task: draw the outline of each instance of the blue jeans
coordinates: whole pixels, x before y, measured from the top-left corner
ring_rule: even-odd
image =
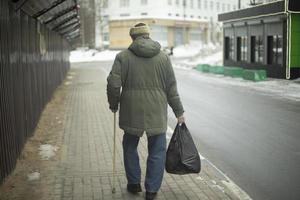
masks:
[[[163,177],[165,164],[166,154],[166,134],[165,133],[149,137],[148,138],[148,150],[147,167],[145,181],[145,185],[146,191],[151,192],[157,192],[161,185]],[[141,181],[141,170],[139,160],[139,156],[137,151],[137,147],[140,139],[140,137],[136,136],[126,133],[124,133],[123,140],[123,152],[125,169],[127,178],[128,184],[139,184]]]

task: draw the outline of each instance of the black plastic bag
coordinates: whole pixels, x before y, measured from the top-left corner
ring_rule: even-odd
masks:
[[[199,154],[194,143],[191,135],[188,129],[185,124],[184,122],[181,126],[178,123],[175,129],[167,150],[166,161],[166,163],[165,168],[168,173],[184,175],[183,174],[195,173],[199,173],[201,169],[201,163]]]

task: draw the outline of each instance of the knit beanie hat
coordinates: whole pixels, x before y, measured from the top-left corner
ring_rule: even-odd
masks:
[[[150,33],[148,25],[147,25],[144,23],[139,23],[137,24],[133,27],[130,29],[130,36],[134,36],[148,34]]]

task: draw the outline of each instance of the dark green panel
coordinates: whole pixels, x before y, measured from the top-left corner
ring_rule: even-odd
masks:
[[[300,68],[300,14],[291,14],[291,52],[290,58],[291,60],[291,68]]]

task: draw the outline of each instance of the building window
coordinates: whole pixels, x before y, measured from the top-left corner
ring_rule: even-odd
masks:
[[[109,15],[103,15],[102,17],[103,21],[108,21],[109,19]]]
[[[280,35],[275,35],[273,36],[268,36],[268,42],[267,40],[268,46],[268,50],[267,48],[268,53],[267,58],[267,63],[270,65],[274,64],[278,65],[282,65],[283,61],[283,37]]]
[[[129,1],[131,0],[120,0],[120,7],[129,7]]]
[[[176,16],[179,17],[180,16],[177,12]]]
[[[210,10],[213,10],[214,8],[214,2],[212,1],[210,1]]]
[[[147,5],[147,0],[141,0],[141,5]]]
[[[230,11],[231,9],[231,5],[229,3],[227,6],[227,11]]]
[[[182,3],[183,7],[186,7],[187,5],[187,0],[183,0]]]
[[[168,0],[168,5],[172,5],[172,0]]]
[[[154,25],[152,26],[151,27],[151,36],[153,39],[157,41],[164,47],[168,46],[168,28],[165,26]]]
[[[122,17],[126,17],[131,15],[128,13],[123,13],[119,15]]]
[[[141,13],[142,16],[145,16],[149,14],[146,12]]]
[[[241,37],[237,37],[237,61],[247,61],[247,54],[248,50],[247,45],[247,36],[243,36]]]
[[[203,33],[201,29],[199,28],[192,28],[190,29],[189,30],[189,39],[190,41],[194,41],[198,42],[201,41],[202,35]]]
[[[108,0],[103,0],[103,8],[108,8]]]
[[[106,23],[104,24],[108,23],[109,19],[109,15],[103,15],[102,18],[102,22]]]
[[[233,10],[237,10],[237,8],[235,4],[233,7]]]
[[[222,12],[225,12],[225,5],[226,4],[222,3]]]
[[[225,59],[228,60],[234,60],[234,37],[225,37]]]
[[[194,8],[194,0],[190,0],[190,7],[193,8]]]
[[[217,11],[220,11],[220,2],[218,2],[217,1],[216,6]]]
[[[198,9],[201,9],[202,7],[202,1],[200,0],[198,0]]]
[[[179,0],[176,0],[176,5],[179,6]]]
[[[109,33],[103,33],[103,41],[109,41]]]
[[[263,51],[264,53],[263,44],[263,37],[261,36],[251,36],[251,62],[254,63],[263,63]]]
[[[207,0],[205,0],[204,3],[204,9],[207,9],[208,5],[208,4]]]
[[[170,13],[168,13],[168,16],[172,16],[172,14]]]
[[[194,18],[194,16],[192,15],[189,17]]]

